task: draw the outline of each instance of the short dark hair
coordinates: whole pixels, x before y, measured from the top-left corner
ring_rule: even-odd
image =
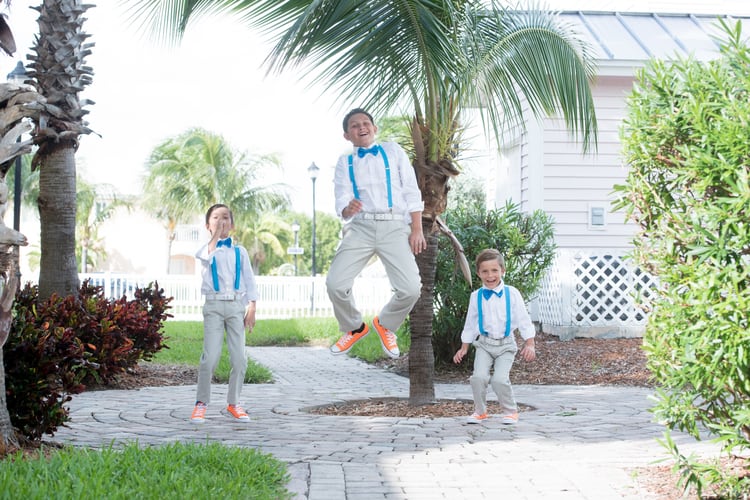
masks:
[[[234,225],[233,214],[231,210],[227,205],[219,203],[212,205],[207,211],[205,217],[205,221],[207,225],[208,223],[212,212],[219,208],[227,208],[228,211],[229,209],[230,218],[230,222]]]
[[[478,270],[480,264],[485,261],[496,260],[501,267],[505,270],[505,265],[504,258],[498,250],[494,249],[484,249],[477,255],[475,265]]]
[[[348,132],[348,124],[349,120],[353,115],[358,114],[365,114],[370,120],[374,126],[375,122],[372,116],[369,112],[362,108],[354,108],[347,113],[344,118],[342,123],[344,132]]]

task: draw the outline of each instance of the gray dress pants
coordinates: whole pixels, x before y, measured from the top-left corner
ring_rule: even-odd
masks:
[[[390,300],[382,309],[378,317],[381,325],[392,331],[396,332],[420,296],[421,282],[417,265],[409,244],[410,227],[401,220],[352,220],[344,226],[344,233],[327,275],[326,286],[340,330],[346,332],[359,328],[363,321],[362,314],[357,308],[352,292],[353,281],[375,254],[381,259],[393,289],[393,294]]]

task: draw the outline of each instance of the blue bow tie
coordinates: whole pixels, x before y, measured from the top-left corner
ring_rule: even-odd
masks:
[[[503,293],[503,289],[498,292],[494,292],[496,291],[490,289],[482,288],[483,297],[487,300],[488,300],[493,296],[502,297]]]
[[[217,241],[216,246],[218,248],[225,246],[229,248],[232,246],[232,241],[231,237],[229,237],[225,239],[221,239]]]
[[[362,148],[360,147],[357,154],[359,158],[363,158],[365,155],[369,153],[374,155],[377,156],[379,148],[376,144],[370,148]]]

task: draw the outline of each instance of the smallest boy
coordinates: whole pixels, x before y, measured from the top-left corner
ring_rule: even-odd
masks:
[[[464,328],[461,335],[462,345],[453,358],[455,363],[460,363],[467,353],[470,343],[476,347],[473,372],[470,381],[474,403],[474,413],[466,421],[471,424],[476,424],[488,418],[486,407],[487,385],[491,384],[502,409],[502,424],[515,424],[518,420],[518,411],[510,381],[509,374],[516,354],[518,350],[513,333],[518,328],[524,343],[521,352],[521,358],[528,362],[535,360],[535,329],[528,313],[522,296],[516,288],[504,284],[503,279],[506,270],[503,256],[496,249],[485,249],[476,257],[476,269],[483,286],[471,294]],[[495,369],[490,377],[491,367]]]

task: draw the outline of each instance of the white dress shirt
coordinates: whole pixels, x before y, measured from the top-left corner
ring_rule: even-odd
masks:
[[[258,293],[253,272],[247,251],[243,246],[237,246],[240,252],[240,279],[239,288],[235,290],[236,267],[234,243],[231,247],[222,246],[209,253],[208,248],[208,242],[196,252],[195,256],[202,264],[201,274],[202,278],[201,292],[203,295],[241,293],[245,305],[252,301],[257,301]],[[219,291],[215,291],[211,267],[211,261],[216,258],[216,267],[219,284]]]
[[[499,339],[504,337],[506,325],[506,302],[504,296],[500,297],[493,295],[489,300],[482,298],[483,328],[490,338]],[[535,336],[535,330],[521,294],[515,287],[508,286],[508,291],[510,295],[511,323],[511,335],[514,330],[519,329],[522,339],[526,340]],[[464,328],[461,335],[461,343],[472,343],[480,334],[478,319],[477,294],[481,293],[481,289],[471,292]],[[499,292],[505,288],[502,282],[494,291]]]
[[[385,142],[380,144],[387,156],[390,169],[392,203],[392,213],[403,215],[406,223],[411,222],[409,214],[423,210],[424,206],[414,170],[404,150],[397,143]],[[359,158],[357,153],[359,148],[354,147],[352,154],[355,181],[360,199],[363,204],[362,212],[386,213],[391,211],[388,206],[388,195],[385,166],[381,152],[376,155],[367,153],[363,158]],[[340,157],[336,165],[334,177],[335,207],[336,213],[341,216],[343,210],[355,196],[349,172],[348,154]]]

